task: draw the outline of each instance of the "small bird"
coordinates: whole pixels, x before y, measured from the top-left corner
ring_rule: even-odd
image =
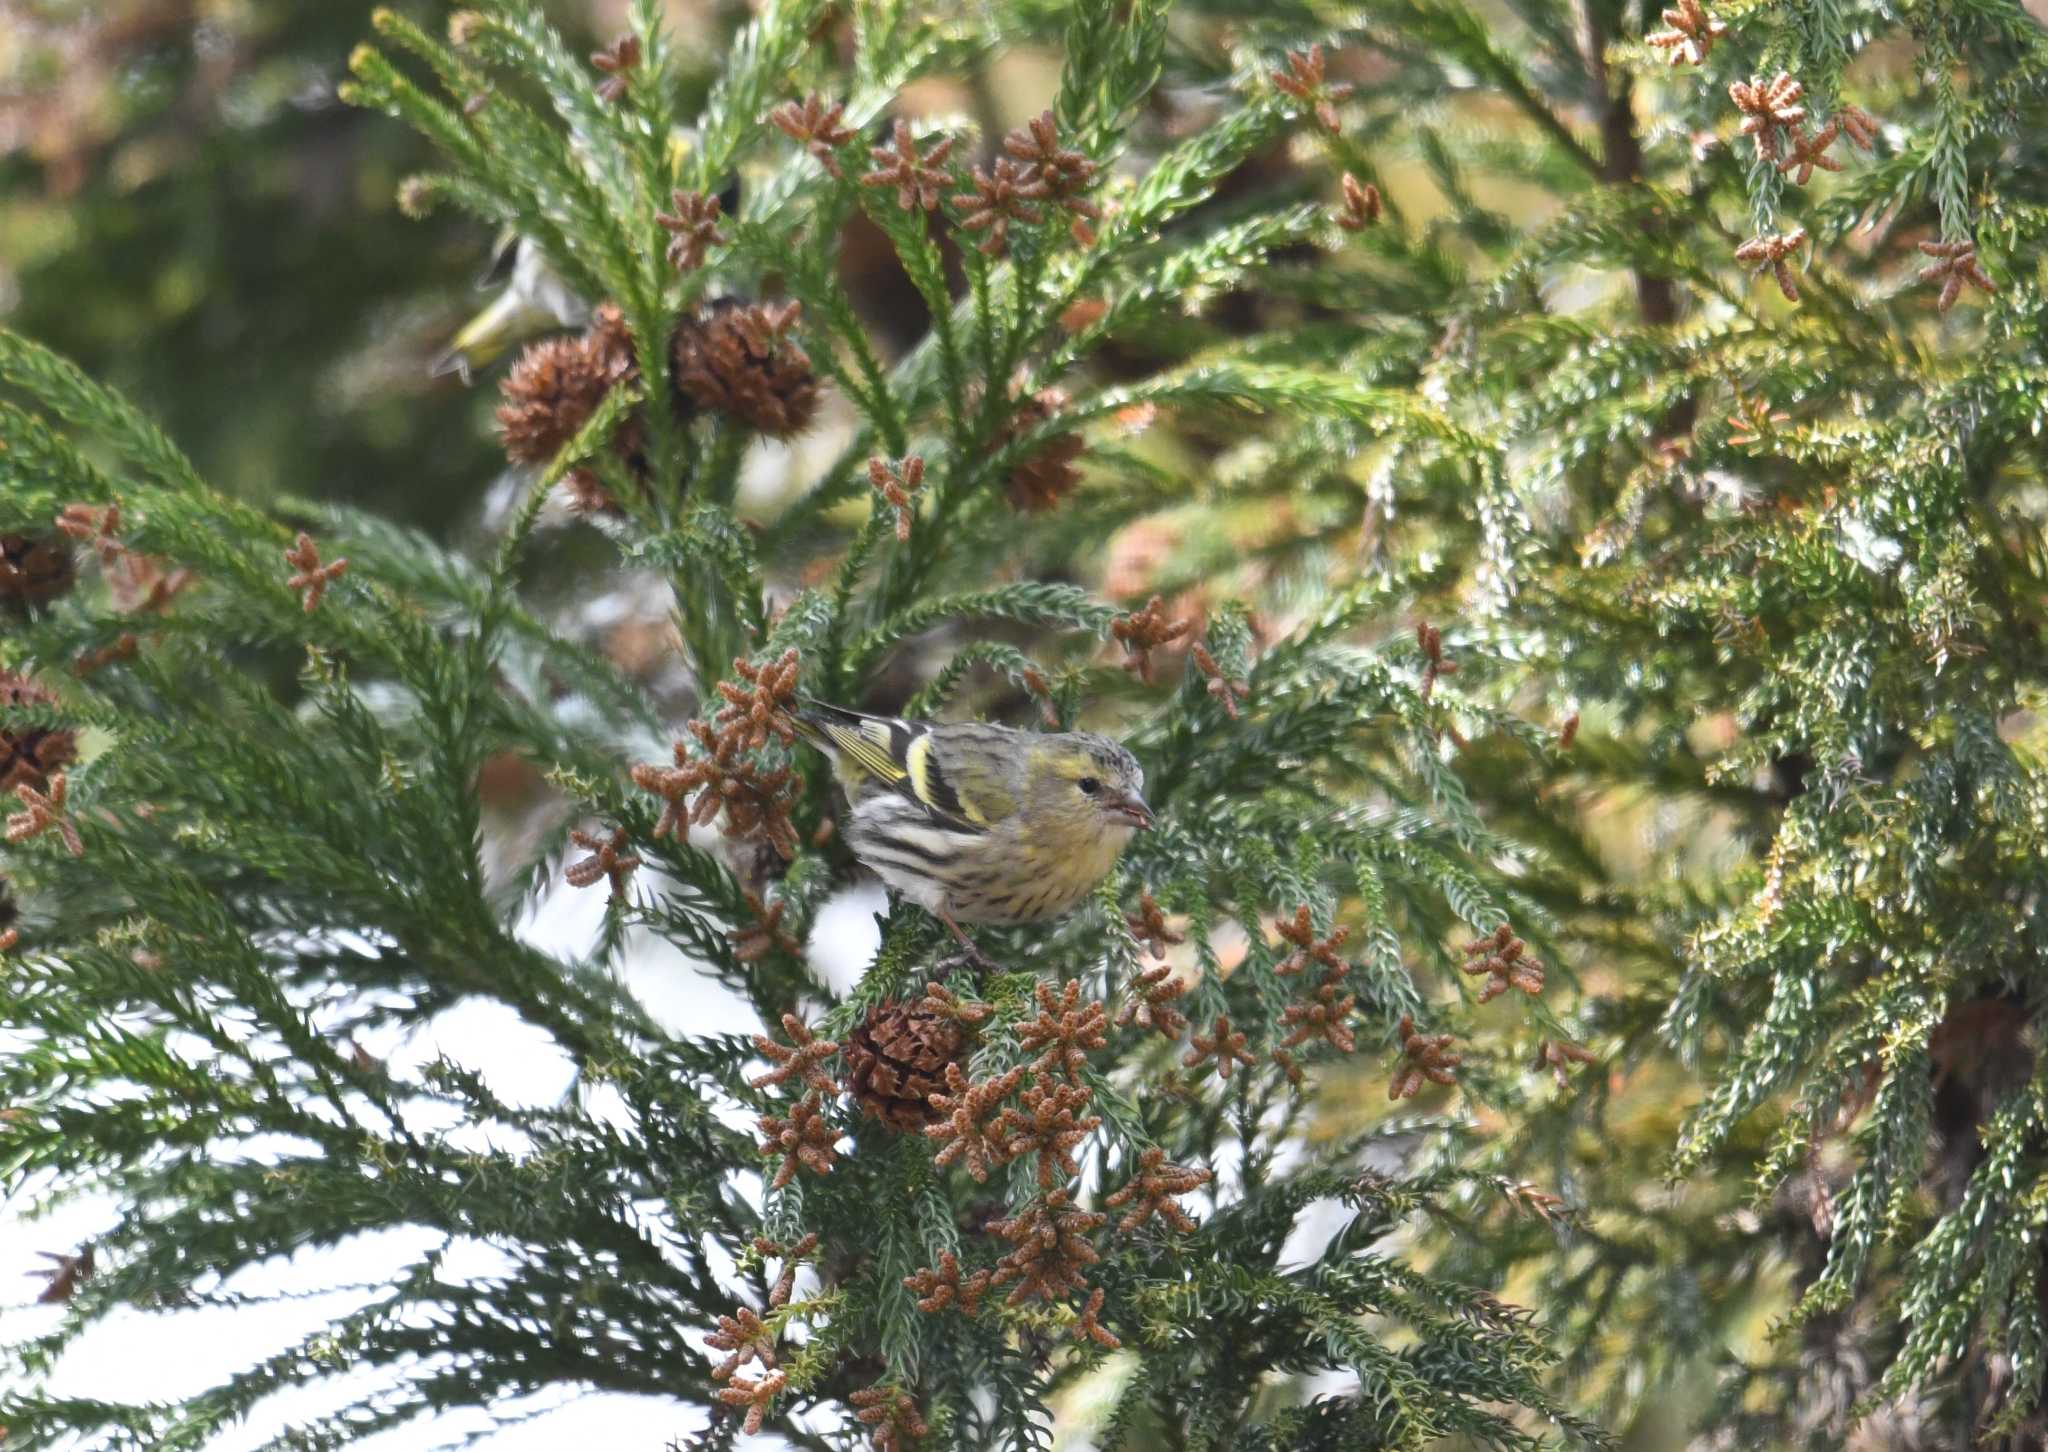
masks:
[[[978,962],[987,963],[960,923],[1014,924],[1056,917],[1078,905],[1108,873],[1134,832],[1154,823],[1143,797],[1143,771],[1133,756],[1118,743],[1090,733],[1041,734],[981,723],[928,723],[867,715],[806,699],[792,718],[801,738],[830,757],[849,805],[845,831],[854,854],[892,888],[938,917]]]

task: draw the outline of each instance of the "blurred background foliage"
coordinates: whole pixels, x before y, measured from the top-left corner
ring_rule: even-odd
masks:
[[[155,412],[219,487],[258,501],[287,490],[349,500],[444,532],[471,512],[495,454],[475,395],[428,369],[476,298],[470,287],[488,259],[488,237],[460,218],[402,224],[392,201],[397,179],[426,160],[418,138],[336,100],[348,53],[367,28],[370,5],[318,0],[18,0],[0,20],[0,310],[10,325],[63,351]]]

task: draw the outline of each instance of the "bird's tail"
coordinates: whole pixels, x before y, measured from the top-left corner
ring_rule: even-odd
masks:
[[[838,779],[853,795],[866,779],[895,784],[906,774],[904,756],[914,731],[903,722],[837,707],[806,696],[798,696],[799,707],[789,715],[799,737],[832,759]]]

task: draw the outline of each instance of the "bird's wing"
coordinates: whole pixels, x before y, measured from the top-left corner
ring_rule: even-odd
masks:
[[[981,830],[1009,810],[1008,803],[983,802],[970,792],[965,798],[947,770],[938,731],[932,724],[864,714],[808,700],[794,718],[800,736],[833,758],[851,798],[857,795],[856,788],[871,785],[890,790],[924,808],[938,822],[957,829]]]

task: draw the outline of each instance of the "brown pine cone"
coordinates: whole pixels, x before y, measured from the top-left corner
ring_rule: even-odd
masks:
[[[0,792],[9,793],[19,784],[42,789],[50,774],[61,769],[76,757],[76,731],[63,727],[36,727],[17,722],[0,725]],[[54,704],[57,698],[48,689],[25,678],[0,671],[0,706],[15,708]]]
[[[1085,452],[1085,443],[1077,433],[1062,433],[1052,437],[1014,466],[1006,482],[1006,496],[1012,508],[1022,512],[1042,512],[1055,508],[1080,483],[1081,473],[1074,462]],[[1020,400],[997,442],[1005,442],[1044,423],[1068,403],[1067,395],[1056,389],[1043,389]]]
[[[866,1022],[848,1034],[843,1054],[848,1065],[847,1089],[867,1112],[898,1131],[913,1132],[944,1117],[928,1104],[928,1095],[945,1090],[945,1068],[963,1057],[967,1036],[958,1018],[948,1015],[928,997],[905,1002],[885,1001],[872,1008]]]
[[[0,601],[26,605],[45,604],[67,592],[75,581],[75,562],[69,545],[60,534],[0,534]]]
[[[606,303],[597,308],[588,329],[582,336],[549,338],[527,348],[500,386],[504,401],[496,412],[506,453],[514,463],[546,464],[588,423],[611,388],[632,377],[637,370],[630,336],[618,307]]]
[[[804,430],[815,416],[819,389],[811,362],[792,334],[800,313],[799,304],[744,304],[728,299],[713,303],[703,315],[682,319],[671,338],[674,383],[684,412],[696,406],[735,416],[765,435],[787,438]]]

